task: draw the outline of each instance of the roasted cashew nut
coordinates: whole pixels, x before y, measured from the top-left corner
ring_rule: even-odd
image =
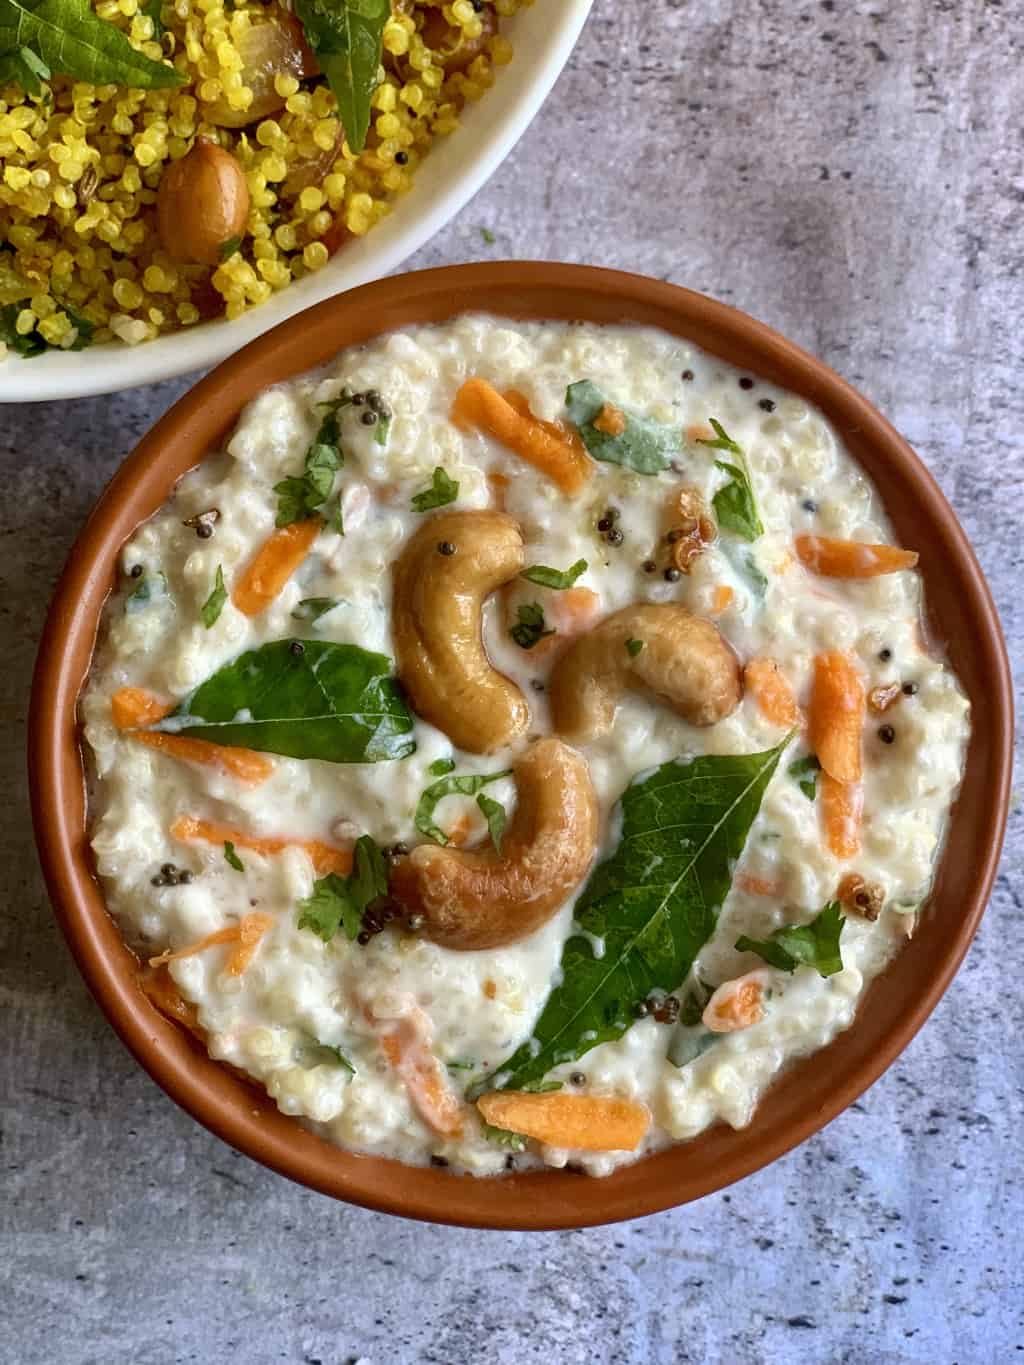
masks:
[[[677,604],[636,604],[617,611],[572,644],[555,665],[547,687],[554,730],[573,743],[588,742],[610,730],[617,705],[625,689],[653,692],[692,725],[709,726],[728,716],[737,706],[742,695],[741,672],[736,656],[711,621],[696,617]]]
[[[465,951],[504,947],[529,935],[547,922],[584,878],[594,856],[598,832],[597,800],[585,759],[558,739],[551,736],[534,742],[515,763],[514,772],[518,793],[518,805],[505,833],[500,854],[492,848],[469,851],[423,844],[394,866],[388,891],[410,915],[423,916],[422,936],[446,948]]]
[[[448,735],[455,746],[472,753],[488,753],[511,742],[524,731],[530,720],[529,706],[519,687],[493,667],[484,649],[481,632],[483,602],[488,595],[521,572],[525,559],[520,529],[514,518],[493,510],[439,513],[423,524],[407,543],[394,568],[392,624],[398,675],[417,713]]]

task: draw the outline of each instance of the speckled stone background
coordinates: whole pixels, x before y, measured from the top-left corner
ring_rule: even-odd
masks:
[[[0,966],[3,1192],[0,1219],[0,1358],[14,1365],[170,1365],[173,1361],[389,1365],[393,1362],[780,1365],[817,1362],[1001,1365],[1024,1357],[1024,992],[1024,829],[1016,808],[995,899],[963,971],[921,1036],[859,1104],[774,1167],[701,1204],[613,1229],[530,1237],[422,1227],[336,1205],[251,1165],[191,1122],[134,1066],[90,999],[53,924],[31,847],[22,742],[33,655],[51,583],[92,502],[132,443],[186,387],[180,381],[107,399],[0,410],[3,878]],[[1024,473],[1024,133],[1024,5],[1018,0],[600,0],[572,62],[520,149],[458,220],[410,264],[420,266],[498,255],[592,261],[661,275],[737,303],[822,355],[877,402],[920,450],[956,507],[991,577],[1016,665],[1021,666]]]

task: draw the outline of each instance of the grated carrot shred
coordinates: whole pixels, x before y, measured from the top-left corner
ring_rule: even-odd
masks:
[[[172,837],[183,842],[199,841],[217,844],[232,843],[237,847],[268,856],[273,856],[293,847],[301,849],[308,855],[318,877],[333,873],[344,876],[352,871],[352,850],[335,846],[319,840],[294,839],[285,837],[252,835],[225,824],[190,816],[179,816],[170,828]]]
[[[157,956],[149,959],[149,967],[154,968],[198,954],[210,947],[225,944],[236,944],[235,948],[225,964],[225,971],[232,976],[241,975],[249,963],[261,939],[274,922],[273,917],[265,912],[253,912],[242,917],[236,924],[214,931],[195,943],[181,950],[168,950]]]

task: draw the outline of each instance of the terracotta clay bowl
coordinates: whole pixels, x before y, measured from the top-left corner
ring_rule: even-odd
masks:
[[[325,1194],[370,1208],[437,1222],[510,1229],[557,1229],[605,1223],[666,1209],[703,1196],[755,1171],[824,1126],[875,1081],[916,1034],[951,981],[979,924],[995,874],[1007,811],[1011,765],[1012,711],[1009,669],[996,612],[973,552],[942,493],[908,445],[872,406],[827,367],[763,325],[720,303],[666,283],[605,270],[554,264],[487,263],[390,278],[324,302],[262,336],[204,378],[163,417],[129,457],[103,495],[74,547],[56,592],[40,648],[32,700],[29,747],[33,811],[41,863],[61,925],[90,989],[127,1047],[168,1094],[213,1132],[252,1158]],[[973,728],[964,778],[932,896],[913,941],[866,993],[854,1024],[825,1050],[788,1069],[765,1096],[750,1126],[740,1132],[722,1125],[598,1180],[556,1170],[479,1179],[349,1154],[325,1143],[279,1112],[267,1096],[212,1059],[183,1031],[159,1014],[137,987],[138,964],[108,916],[87,845],[85,792],[76,703],[88,670],[102,605],[114,582],[118,550],[137,524],[161,507],[177,479],[226,437],[244,404],[262,389],[321,364],[341,349],[407,325],[443,321],[469,309],[512,318],[647,324],[685,338],[745,370],[789,389],[820,407],[877,486],[900,540],[920,549],[932,636],[945,650],[973,704]]]

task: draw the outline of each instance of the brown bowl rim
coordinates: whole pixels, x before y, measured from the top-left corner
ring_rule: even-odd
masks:
[[[593,267],[530,261],[442,267],[378,281],[320,303],[259,337],[196,384],[144,436],[103,493],[73,547],[54,594],[37,657],[28,728],[28,756],[32,811],[41,865],[59,923],[91,992],[128,1049],[169,1096],[225,1142],[298,1183],[366,1208],[444,1224],[512,1230],[552,1230],[604,1224],[668,1209],[723,1188],[770,1163],[829,1122],[878,1078],[916,1034],[952,980],[981,919],[997,869],[1009,803],[1013,724],[1010,670],[996,609],[972,548],[938,486],[906,442],[869,402],[827,366],[760,322],[722,303],[665,281]],[[823,1051],[789,1066],[764,1097],[751,1125],[737,1131],[722,1124],[597,1180],[563,1170],[473,1178],[336,1149],[279,1112],[267,1096],[222,1067],[150,1005],[137,986],[137,966],[106,910],[85,839],[85,790],[76,706],[120,548],[135,526],[160,506],[177,478],[215,446],[256,391],[321,364],[340,349],[402,326],[448,318],[471,310],[507,317],[636,323],[663,327],[761,378],[770,379],[821,407],[874,481],[898,533],[903,525],[921,549],[930,620],[975,705],[966,770],[934,889],[913,951],[902,952],[860,1001],[856,1022]]]

